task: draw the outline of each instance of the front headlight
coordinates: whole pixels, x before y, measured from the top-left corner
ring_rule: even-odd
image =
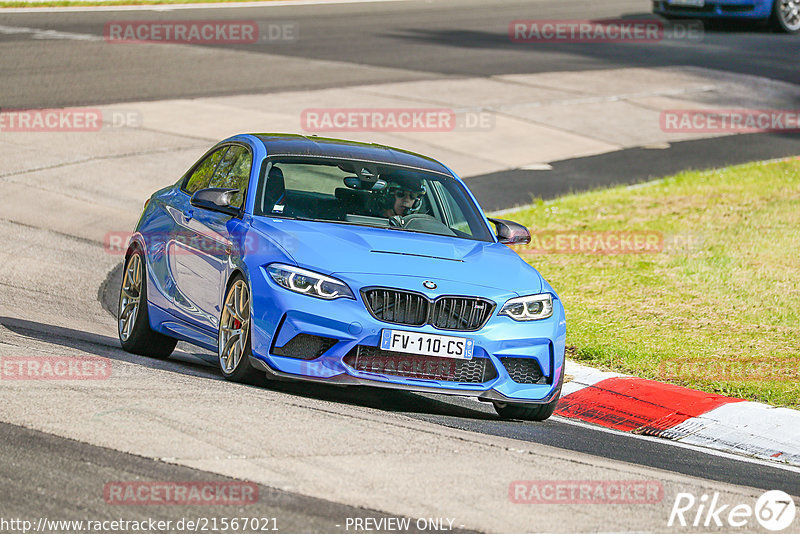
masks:
[[[337,279],[315,272],[293,266],[276,263],[269,265],[266,269],[271,278],[280,286],[292,291],[327,300],[332,300],[338,298],[346,298],[355,299],[353,293],[345,283]]]
[[[500,311],[498,315],[506,315],[517,321],[527,321],[544,319],[552,316],[553,310],[553,298],[551,294],[539,294],[513,298],[507,301]]]

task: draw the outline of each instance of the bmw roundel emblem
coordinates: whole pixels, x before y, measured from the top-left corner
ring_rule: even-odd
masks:
[[[426,280],[423,282],[423,286],[428,289],[432,290],[437,288],[437,284],[429,280]]]

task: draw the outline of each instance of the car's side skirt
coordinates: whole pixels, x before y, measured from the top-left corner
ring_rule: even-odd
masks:
[[[201,347],[214,352],[218,351],[217,342],[217,338],[214,333],[201,329],[182,321],[167,311],[149,302],[149,306],[148,311],[150,315],[151,323],[151,328],[163,334]]]

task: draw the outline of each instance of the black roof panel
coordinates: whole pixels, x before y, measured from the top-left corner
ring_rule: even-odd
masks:
[[[321,137],[274,133],[258,133],[253,135],[263,142],[268,156],[279,155],[326,157],[338,159],[350,159],[383,163],[405,166],[444,174],[451,175],[444,165],[431,158],[411,152],[381,145]]]

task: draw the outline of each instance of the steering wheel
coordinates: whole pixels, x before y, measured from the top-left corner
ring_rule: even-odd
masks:
[[[398,215],[395,215],[389,218],[389,225],[392,227],[404,228],[405,222],[402,216]]]

